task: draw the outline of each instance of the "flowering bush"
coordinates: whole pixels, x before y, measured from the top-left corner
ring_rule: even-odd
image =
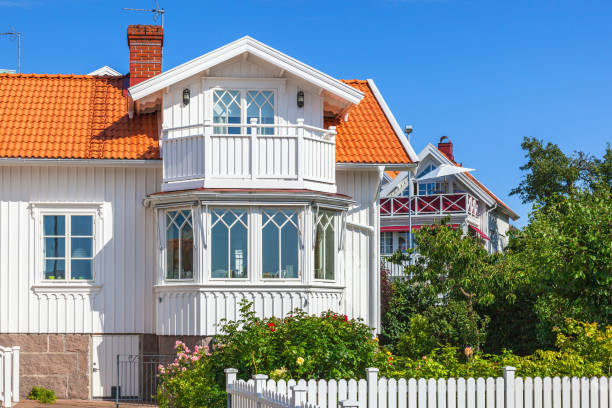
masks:
[[[360,320],[350,319],[346,316],[327,312],[319,316],[310,316],[298,309],[283,319],[275,318],[261,319],[256,316],[251,303],[244,301],[241,305],[241,319],[236,321],[225,321],[212,349],[201,348],[191,351],[181,341],[176,344],[177,358],[171,365],[159,367],[160,384],[158,399],[159,406],[194,407],[223,407],[225,400],[225,378],[223,370],[230,367],[238,368],[238,378],[247,379],[254,374],[265,374],[274,379],[304,378],[308,379],[363,378],[367,367],[393,365],[393,355],[385,355],[372,335],[372,330]]]

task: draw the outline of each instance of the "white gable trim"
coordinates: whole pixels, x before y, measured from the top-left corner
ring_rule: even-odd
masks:
[[[122,76],[122,74],[110,67],[105,65],[88,74],[88,75],[97,76]]]
[[[412,162],[418,162],[419,158],[416,154],[408,140],[404,135],[404,133],[385,101],[382,95],[374,83],[373,79],[366,79],[377,101],[381,107],[384,113],[394,130],[399,140]]]
[[[161,90],[175,83],[195,75],[221,63],[242,54],[247,53],[260,58],[312,84],[353,104],[357,103],[364,97],[361,92],[331,77],[248,36],[245,36],[233,42],[169,70],[129,88],[129,93],[134,100],[138,100]]]

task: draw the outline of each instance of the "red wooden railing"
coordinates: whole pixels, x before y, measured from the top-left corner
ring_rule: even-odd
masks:
[[[424,196],[404,197],[389,197],[380,199],[380,215],[385,216],[408,215],[411,211],[413,216],[426,215],[463,214],[474,216],[478,216],[478,202],[476,198],[466,193],[459,193],[455,194],[440,194]]]

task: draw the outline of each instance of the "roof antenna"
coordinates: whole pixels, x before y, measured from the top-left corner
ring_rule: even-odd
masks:
[[[154,21],[157,22],[157,19],[160,17],[162,29],[164,25],[164,17],[165,11],[164,9],[159,7],[159,4],[157,0],[155,0],[155,8],[153,9],[128,8],[123,8],[123,10],[132,11],[139,11],[150,12],[154,13]]]
[[[17,72],[21,74],[21,32],[17,32],[13,27],[11,27],[11,31],[7,32],[0,33],[0,35],[4,35],[9,37],[9,38],[14,40],[17,39],[18,47],[17,45],[18,51],[18,68]]]

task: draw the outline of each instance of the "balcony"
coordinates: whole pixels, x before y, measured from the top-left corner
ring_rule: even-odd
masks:
[[[478,200],[474,197],[467,193],[458,193],[456,194],[439,194],[424,196],[402,197],[389,197],[380,199],[380,213],[381,217],[405,216],[411,215],[414,217],[427,216],[465,215],[466,216],[478,217]]]
[[[331,127],[327,130],[304,124],[303,120],[298,119],[297,124],[259,124],[253,118],[249,124],[214,124],[207,120],[201,124],[162,129],[163,190],[167,191],[191,188],[242,188],[305,189],[335,193],[335,128]]]

